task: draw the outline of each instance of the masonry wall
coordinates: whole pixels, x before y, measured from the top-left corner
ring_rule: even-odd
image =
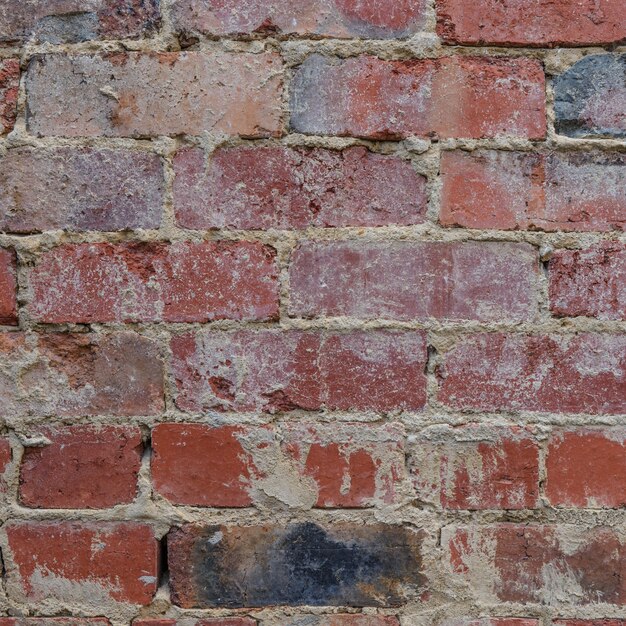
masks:
[[[0,2],[0,344],[2,626],[624,626],[626,607],[626,9],[623,0],[38,0]]]

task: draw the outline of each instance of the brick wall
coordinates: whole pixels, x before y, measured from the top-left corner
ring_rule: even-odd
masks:
[[[626,35],[623,0],[5,0],[0,3],[0,473],[1,626],[626,626]]]

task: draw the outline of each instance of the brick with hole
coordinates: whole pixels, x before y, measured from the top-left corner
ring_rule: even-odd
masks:
[[[37,136],[86,137],[144,137],[189,135],[201,135],[206,132],[255,138],[281,135],[282,129],[282,68],[280,57],[272,52],[257,54],[214,51],[209,54],[198,52],[134,53],[112,53],[103,55],[53,54],[35,56],[28,67],[26,80],[29,131]]]
[[[442,363],[437,369],[439,401],[450,408],[472,411],[523,411],[569,413],[588,413],[602,415],[621,414],[626,412],[626,336],[612,333],[601,334],[595,333],[536,335],[522,334],[490,333],[468,335],[458,341],[455,346],[443,355]]]
[[[159,0],[69,0],[48,2],[40,1],[26,3],[20,0],[6,0],[0,10],[0,43],[24,44],[27,40],[44,43],[59,44],[105,39],[137,38],[148,36],[156,30],[160,21]]]
[[[148,338],[128,332],[106,334],[92,333],[0,333],[0,353],[4,368],[0,375],[0,412],[6,416],[79,417],[95,415],[120,416],[158,415],[164,408],[163,364],[159,356],[156,344]]]
[[[33,295],[29,310],[33,318],[47,323],[134,322],[166,321],[171,322],[203,322],[224,319],[255,321],[272,320],[278,318],[278,272],[275,249],[256,242],[221,241],[201,243],[184,242],[172,243],[87,244],[63,245],[44,254],[30,276]]]
[[[140,523],[124,522],[27,521],[10,523],[3,528],[7,548],[2,550],[8,560],[6,584],[9,597],[14,601],[30,603],[43,610],[50,606],[69,606],[94,607],[98,610],[119,603],[147,606],[157,589],[158,565],[158,543],[150,526]]]
[[[493,138],[503,136],[541,140],[546,134],[545,107],[545,81],[542,66],[534,59],[467,56],[388,61],[365,55],[341,60],[313,53],[296,69],[291,90],[291,128],[297,132],[320,135],[352,136],[383,140],[395,140],[411,136],[432,137]]]
[[[14,250],[4,248],[0,248],[0,325],[5,325],[14,326],[18,324],[17,299],[17,265],[16,254]]]
[[[315,508],[360,508],[378,505],[393,504],[401,499],[402,481],[405,475],[404,464],[404,430],[401,424],[395,423],[379,426],[348,423],[318,424],[310,422],[287,423],[282,430],[283,448],[287,456],[292,458],[300,475],[313,482],[312,487],[316,493]]]
[[[394,39],[407,37],[418,32],[424,27],[426,3],[422,0],[320,0],[309,0],[296,4],[287,0],[249,0],[243,8],[236,0],[174,0],[173,15],[175,29],[193,42],[193,36],[202,35],[218,36],[249,35],[297,35],[309,37],[323,36],[344,38],[353,37]]]
[[[482,229],[564,231],[622,231],[626,228],[626,159],[623,154],[594,151],[558,152],[527,152],[484,150],[471,151],[443,151],[441,163],[442,197],[439,221],[443,226]]]
[[[21,463],[19,493],[21,505],[32,508],[59,509],[105,508],[132,502],[137,493],[137,480],[143,449],[141,430],[137,427],[127,426],[93,426],[89,425],[61,428],[49,426],[40,429],[36,432],[49,441],[47,445],[32,447],[26,445]]]
[[[424,222],[427,205],[426,177],[416,173],[410,162],[399,158],[370,152],[364,147],[351,147],[341,151],[321,149],[290,148],[279,146],[238,146],[230,148],[219,148],[209,156],[200,148],[183,148],[176,153],[174,160],[174,203],[178,224],[184,228],[201,229],[303,229],[309,227],[330,227],[406,225]]]
[[[551,257],[549,263],[549,286],[550,308],[554,315],[563,317],[586,316],[606,320],[626,320],[626,245],[616,242],[604,242],[596,246],[581,250],[558,250]]]
[[[626,25],[623,19],[623,5],[621,0],[599,0],[595,2],[580,3],[567,0],[477,0],[470,4],[465,0],[436,0],[438,22],[436,31],[446,44],[549,47],[560,46],[588,46],[619,43],[626,40]]]
[[[232,333],[205,331],[173,336],[170,346],[172,353],[171,370],[176,386],[174,401],[180,410],[193,413],[214,410],[254,411],[278,413],[299,409],[312,411],[321,409],[392,412],[402,410],[420,410],[426,402],[426,377],[424,371],[427,359],[425,335],[422,331],[389,331],[383,330],[347,332],[282,331],[268,330],[240,330]]]
[[[623,606],[626,602],[626,587],[624,583],[626,571],[625,547],[617,530],[607,526],[582,526],[571,524],[554,525],[502,523],[483,526],[450,526],[443,529],[442,543],[446,548],[452,576],[457,582],[465,584],[478,601],[496,602],[533,603],[557,607],[601,603]]]
[[[462,427],[432,427],[426,430],[409,446],[410,466],[415,485],[418,500],[437,504],[445,509],[458,510],[507,509],[517,510],[536,508],[539,503],[539,446],[530,429],[473,424]]]
[[[0,135],[8,133],[13,130],[17,115],[17,106],[20,78],[20,64],[18,59],[9,58],[0,60]]]
[[[417,242],[374,243],[356,242],[313,242],[302,242],[293,254],[289,275],[290,293],[289,314],[294,317],[314,318],[321,317],[353,317],[363,319],[384,318],[405,321],[426,318],[491,321],[506,319],[513,321],[532,320],[537,311],[536,284],[539,266],[536,250],[527,244],[482,242],[427,243]]]
[[[426,582],[422,567],[421,551],[424,531],[397,525],[344,523],[322,526],[309,521],[283,525],[247,526],[199,526],[189,525],[173,529],[168,536],[168,558],[172,599],[174,604],[183,608],[233,608],[281,605],[354,606],[374,606],[389,607],[403,605],[411,595],[421,593]]]
[[[28,233],[60,229],[71,231],[83,231],[87,230],[112,231],[139,229],[156,229],[160,226],[164,196],[164,172],[161,158],[151,153],[121,149],[105,149],[85,147],[35,148],[29,147],[17,147],[7,151],[0,160],[0,229],[13,233]]]
[[[626,428],[580,428],[555,431],[550,438],[546,458],[546,497],[553,506],[573,508],[617,508],[626,507]]]
[[[599,54],[586,56],[553,80],[555,123],[557,133],[576,138],[613,138],[618,139],[626,137],[626,54]]]

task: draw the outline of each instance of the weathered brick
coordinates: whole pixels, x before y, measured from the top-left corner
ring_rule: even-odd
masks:
[[[186,624],[196,626],[257,626],[258,622],[255,619],[247,617],[233,617],[211,618],[198,619],[194,623],[193,619],[186,617],[182,620],[178,621],[174,619],[144,618],[138,618],[132,621],[133,626],[174,626]]]
[[[359,614],[332,614],[330,615],[310,615],[289,619],[289,621],[283,622],[284,626],[399,626],[398,618],[394,616],[373,615]]]
[[[100,617],[80,618],[76,617],[2,617],[0,620],[0,626],[111,626],[108,618]]]
[[[225,426],[221,427],[212,427],[201,424],[173,424],[158,424],[152,431],[152,443],[153,453],[151,465],[154,488],[157,493],[173,503],[197,506],[228,507],[246,507],[252,504],[250,492],[252,475],[256,470],[252,456],[242,445],[239,437],[248,434],[249,428]]]
[[[50,442],[46,446],[25,447],[20,470],[20,501],[22,505],[35,508],[104,508],[132,501],[136,495],[138,474],[143,450],[141,431],[138,427],[124,426],[93,426],[89,425],[60,428],[47,426],[36,431]]]
[[[175,0],[173,7],[173,17],[176,29],[188,36],[194,33],[217,36],[231,35],[272,34],[343,37],[400,38],[414,34],[423,27],[425,20],[425,1],[418,0],[309,0],[304,3],[294,3],[287,0],[249,0],[243,7],[235,0]]]
[[[37,0],[26,2],[22,0],[5,0],[0,11],[0,42],[9,43],[22,43],[29,39],[40,42],[47,42],[55,44],[70,43],[100,39],[135,38],[151,34],[160,23],[159,0],[65,0],[61,1]]]
[[[444,42],[452,44],[479,45],[487,44],[500,45],[548,47],[563,45],[576,46],[618,43],[626,39],[626,25],[623,18],[623,5],[621,0],[600,0],[596,2],[580,3],[569,0],[536,0],[532,2],[525,0],[476,0],[470,3],[465,0],[436,0],[438,19],[437,32]]]
[[[168,558],[172,599],[175,604],[184,608],[239,607],[290,605],[396,606],[402,604],[426,582],[421,567],[421,544],[423,532],[400,526],[368,525],[346,523],[323,527],[306,521],[285,526],[207,527],[188,526],[172,530],[168,536]]]
[[[43,334],[3,333],[0,337],[0,353],[3,365],[0,375],[0,414],[22,416],[29,415],[52,416],[116,415],[125,416],[154,414],[164,410],[163,369],[155,344],[146,338],[133,333],[116,333],[109,335],[93,333],[47,333]]]
[[[420,331],[380,331],[337,333],[265,330],[257,332],[243,330],[234,333],[216,332],[190,333],[173,337],[171,342],[172,368],[177,390],[175,402],[179,409],[190,412],[224,410],[278,412],[296,409],[317,410],[323,407],[340,410],[373,410],[377,411],[420,410],[426,401],[426,378],[424,372],[427,357],[425,335]]]
[[[437,429],[432,433],[427,432],[409,447],[411,458],[411,471],[414,477],[418,500],[432,502],[448,509],[520,509],[533,508],[538,505],[539,489],[539,447],[531,433],[518,427],[489,427],[477,425],[469,425],[464,427]]]
[[[549,290],[551,311],[558,316],[589,316],[601,319],[620,320],[626,319],[626,245],[615,242],[605,242],[597,246],[583,250],[559,250],[551,258],[549,264]]]
[[[443,151],[441,165],[442,193],[440,222],[445,226],[458,226],[481,229],[568,231],[597,231],[626,230],[626,159],[623,154],[591,151],[535,153],[508,151],[477,150],[473,152]]]
[[[617,618],[615,619],[557,619],[552,622],[555,626],[626,626],[626,619],[621,619]]]
[[[525,58],[455,57],[401,61],[388,61],[365,55],[344,60],[332,59],[314,53],[296,70],[291,91],[291,128],[302,133],[356,136],[377,139],[396,139],[414,135],[427,136],[481,138],[505,135],[533,139],[542,139],[546,133],[544,79],[543,70],[537,61]]]
[[[551,505],[586,508],[617,508],[626,506],[626,428],[617,428],[597,430],[584,428],[576,430],[560,431],[553,434],[550,440],[546,460],[546,495]]]
[[[369,425],[365,428],[360,424],[332,424],[326,425],[302,422],[286,425],[282,434],[284,450],[296,461],[299,474],[312,480],[317,494],[315,506],[319,508],[359,508],[381,503],[388,504],[394,503],[399,495],[397,491],[404,474],[404,433],[401,424],[391,424],[380,427]]]
[[[45,253],[30,275],[33,297],[28,309],[34,319],[51,323],[72,322],[145,321],[200,322],[224,319],[253,320],[270,320],[278,317],[278,272],[275,249],[255,242],[214,242],[200,243],[182,242],[178,243],[83,244],[62,246]]]
[[[517,618],[493,618],[487,617],[478,619],[466,617],[456,618],[447,619],[438,626],[540,626],[539,621],[535,619]]]
[[[17,325],[18,321],[17,308],[17,299],[16,256],[15,251],[7,249],[0,248],[0,324],[5,325]]]
[[[548,525],[504,523],[481,527],[473,526],[444,528],[442,540],[449,552],[451,568],[455,576],[465,581],[479,600],[524,603],[536,603],[554,606],[587,604],[599,602],[622,605],[626,603],[626,568],[625,547],[620,541],[618,533],[611,528],[599,526],[591,527],[571,525]]]
[[[7,484],[5,478],[5,474],[11,465],[12,459],[12,453],[9,439],[6,437],[0,437],[0,494],[5,493],[7,488]]]
[[[470,410],[497,410],[620,414],[626,412],[626,335],[583,333],[576,335],[535,335],[493,333],[468,336],[444,356],[444,362],[439,371],[439,401],[451,407]]]
[[[589,55],[576,63],[571,68],[555,78],[553,82],[554,90],[555,127],[557,132],[572,137],[609,137],[626,138],[626,54],[618,55]]]
[[[57,229],[113,231],[131,229],[154,229],[159,227],[162,215],[164,174],[161,159],[155,154],[121,149],[75,148],[66,147],[49,149],[43,148],[19,147],[9,150],[0,160],[0,229],[8,232],[25,233]]]
[[[203,149],[183,148],[175,156],[174,204],[178,223],[185,228],[202,229],[234,228],[239,229],[252,229],[362,226],[409,225],[423,222],[427,204],[426,178],[416,173],[409,162],[395,157],[372,153],[363,147],[353,147],[340,151],[320,149],[287,148],[280,146],[257,147],[240,146],[215,150],[208,163]]]
[[[52,54],[35,57],[30,63],[26,81],[29,108],[28,127],[35,135],[136,137],[187,134],[200,135],[207,131],[252,137],[263,137],[281,134],[281,118],[282,68],[279,56],[274,53],[249,54],[212,51],[211,55],[199,52],[169,53],[120,53],[97,56]]]
[[[10,597],[17,601],[32,602],[42,608],[51,602],[103,606],[114,601],[142,605],[149,604],[157,588],[158,544],[149,525],[135,523],[11,522],[3,530],[7,538],[9,561],[7,569],[7,588]]]
[[[376,318],[407,320],[426,318],[492,320],[531,320],[537,313],[536,284],[539,264],[536,249],[524,244],[481,242],[437,243],[422,243],[304,242],[294,251],[289,276],[290,288],[289,315],[297,317],[347,316],[365,319]]]
[[[0,61],[0,135],[10,132],[13,128],[15,123],[17,112],[17,105],[20,75],[20,67],[18,59],[5,59]]]

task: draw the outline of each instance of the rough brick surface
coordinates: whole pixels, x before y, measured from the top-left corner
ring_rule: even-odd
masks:
[[[507,59],[491,57],[453,57],[434,60],[387,61],[368,56],[361,56],[344,60],[331,59],[317,54],[310,56],[296,71],[291,92],[292,128],[297,132],[383,139],[395,139],[413,135],[478,138],[504,135],[540,140],[545,134],[544,76],[538,63],[529,59]]]
[[[267,331],[239,331],[235,333],[208,332],[179,335],[171,339],[172,370],[177,386],[176,405],[183,411],[194,412],[212,409],[225,410],[279,412],[297,409],[312,410],[320,409],[392,411],[401,409],[420,410],[426,401],[426,378],[424,372],[427,357],[425,337],[422,332],[384,331],[343,333],[287,332]]]
[[[0,619],[0,626],[109,626],[110,622],[105,618],[96,617],[92,618],[54,617],[23,617],[13,618],[5,617]]]
[[[159,227],[162,215],[164,174],[161,159],[156,155],[138,151],[83,148],[36,149],[25,147],[9,150],[0,161],[0,229],[17,233],[25,233],[58,229],[115,231],[134,228],[153,229]]]
[[[163,368],[155,344],[150,340],[135,334],[123,332],[106,335],[91,333],[46,333],[37,335],[25,333],[0,333],[0,352],[4,368],[0,374],[0,409],[3,415],[26,416],[147,415],[163,411]]]
[[[623,626],[626,624],[626,620],[622,619],[558,619],[553,621],[554,626]]]
[[[482,618],[478,619],[468,618],[452,618],[443,622],[442,622],[440,626],[539,626],[539,621],[534,619],[516,618]]]
[[[183,619],[185,624],[193,624],[193,626],[257,626],[258,622],[255,619],[246,617],[225,617],[223,618],[206,618],[197,620],[194,622],[188,618]],[[182,620],[178,621],[173,619],[141,618],[133,621],[133,626],[175,626],[184,622]]]
[[[0,248],[0,324],[7,325],[17,325],[17,311],[16,292],[17,288],[16,269],[16,256],[14,251]]]
[[[0,42],[19,43],[30,39],[40,42],[47,42],[55,44],[70,43],[100,39],[135,38],[148,35],[159,25],[159,0],[54,0],[46,1],[38,0],[27,2],[20,0],[7,0],[0,9]]]
[[[622,428],[596,430],[584,429],[561,431],[554,433],[550,440],[546,460],[546,496],[552,505],[582,508],[617,508],[626,506],[626,430]]]
[[[334,317],[381,318],[405,320],[433,318],[448,319],[476,319],[484,321],[499,319],[528,320],[533,318],[537,310],[535,281],[538,268],[536,253],[530,246],[504,243],[467,243],[460,244],[420,243],[370,244],[347,242],[328,243],[308,242],[299,246],[294,253],[290,270],[290,293],[289,312],[292,316],[310,318],[324,316]]]
[[[237,229],[300,229],[312,226],[321,227],[409,225],[423,222],[427,204],[426,179],[416,173],[409,162],[394,157],[375,154],[362,147],[349,148],[343,151],[294,149],[279,147],[239,147],[216,150],[211,156],[207,167],[207,157],[201,149],[185,148],[178,152],[174,161],[176,177],[174,185],[174,201],[178,223],[185,228],[202,229],[232,228]]]
[[[281,134],[281,61],[275,53],[253,54],[221,52],[210,54],[187,52],[155,54],[118,53],[101,56],[73,55],[43,55],[32,60],[26,78],[28,93],[28,127],[35,135],[136,137],[155,135],[202,134],[209,131],[252,137],[262,137]]]
[[[471,425],[449,431],[440,431],[426,435],[409,448],[412,457],[411,468],[419,500],[438,504],[446,509],[531,509],[539,504],[539,445],[531,433],[520,428],[486,427]]]
[[[626,320],[626,245],[608,242],[590,249],[571,251],[558,251],[549,261],[549,275],[550,307],[555,315],[566,316],[577,316],[581,315],[607,319]]]
[[[275,262],[275,251],[270,247],[248,242],[219,242],[199,244],[187,243],[171,244],[87,244],[64,246],[47,253],[31,274],[33,300],[29,308],[32,318],[47,322],[167,321],[176,322],[198,322],[222,319],[269,320],[278,316],[278,272]]]
[[[425,23],[425,2],[421,0],[412,1],[408,0],[310,0],[296,4],[287,0],[251,0],[243,6],[234,0],[175,0],[173,7],[175,26],[179,31],[188,34],[196,33],[212,35],[273,34],[343,37],[392,38],[406,37],[418,31]]]
[[[614,414],[626,413],[626,337],[620,334],[534,335],[493,333],[470,336],[462,340],[444,356],[443,364],[439,370],[439,401],[454,408],[473,410],[529,411]]]
[[[601,0],[589,3],[579,3],[568,0],[481,0],[469,3],[465,0],[437,0],[438,33],[446,43],[455,44],[478,45],[482,44],[547,47],[559,45],[579,46],[618,43],[626,40],[626,25],[623,18],[623,5],[620,0]]]
[[[626,229],[626,159],[620,153],[584,152],[563,152],[535,153],[508,151],[479,150],[473,152],[447,151],[442,154],[441,175],[443,184],[440,219],[441,225],[483,229],[565,231],[606,231]]]
[[[269,526],[230,527],[222,526],[186,526],[172,531],[168,538],[168,562],[174,603],[184,608],[259,606],[287,604],[310,605],[393,606],[403,603],[408,590],[426,583],[421,568],[421,554],[422,532],[397,526],[344,524],[324,527],[308,522],[291,524],[285,527]]]
[[[16,117],[19,82],[20,78],[20,68],[18,59],[5,59],[0,61],[0,135],[10,132],[13,129]]]
[[[394,616],[351,614],[341,615],[333,614],[331,615],[311,616],[295,618],[285,623],[285,626],[383,626],[399,626],[399,620]]]
[[[0,440],[0,494],[5,493],[7,489],[7,483],[5,477],[5,473],[10,467],[12,460],[12,453],[9,438],[3,437]]]
[[[144,524],[129,523],[27,522],[14,522],[4,528],[12,561],[7,573],[8,594],[16,599],[42,606],[51,601],[87,605],[95,601],[106,604],[113,601],[144,605],[149,603],[156,590],[157,572],[157,542],[150,527]]]
[[[133,427],[96,426],[75,426],[66,428],[47,427],[38,431],[48,442],[45,446],[26,447],[20,469],[20,501],[24,506],[36,508],[104,508],[133,501],[137,490],[137,480],[143,448],[140,428]]]
[[[622,605],[626,604],[626,588],[623,581],[626,564],[624,553],[625,548],[617,533],[609,527],[582,527],[571,525],[520,525],[507,523],[481,527],[469,526],[446,528],[443,540],[448,550],[451,571],[468,585],[475,597],[485,600],[552,605],[568,604],[575,605],[595,603],[600,597],[604,603]]]
[[[626,63],[626,55],[610,55],[591,55],[580,60],[569,69],[554,79],[554,95],[555,127],[558,132],[571,137],[605,137],[622,138],[626,137]]]

